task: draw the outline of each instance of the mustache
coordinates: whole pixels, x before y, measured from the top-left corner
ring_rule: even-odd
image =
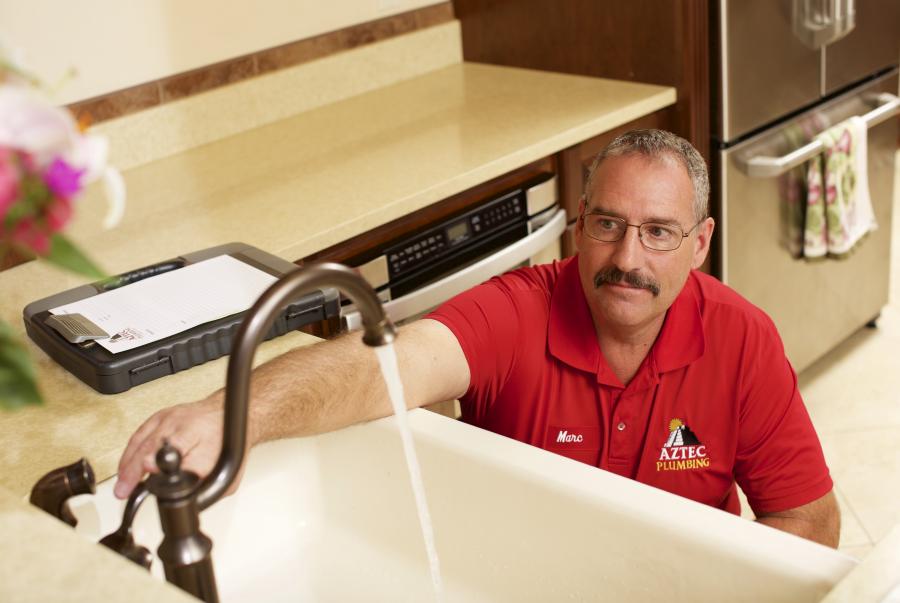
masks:
[[[609,267],[599,271],[594,278],[594,285],[598,288],[603,285],[608,283],[615,284],[623,281],[630,286],[645,289],[651,292],[655,298],[660,292],[660,286],[658,282],[635,271],[629,272],[624,272],[614,267]]]

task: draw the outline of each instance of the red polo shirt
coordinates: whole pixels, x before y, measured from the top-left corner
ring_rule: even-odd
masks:
[[[667,313],[661,332],[633,379],[625,387],[609,367],[601,351],[578,274],[576,258],[518,270],[493,279],[450,300],[428,316],[448,326],[462,345],[471,373],[470,388],[460,401],[463,421],[733,513],[741,513],[735,487],[736,479],[756,513],[782,511],[814,501],[831,490],[832,484],[819,443],[800,396],[795,375],[772,321],[760,310],[710,276],[694,271]]]

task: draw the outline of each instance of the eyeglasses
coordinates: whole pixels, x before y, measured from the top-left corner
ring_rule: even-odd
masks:
[[[637,228],[642,245],[649,250],[662,251],[672,251],[679,248],[682,242],[703,220],[698,221],[694,226],[685,233],[680,226],[671,224],[652,222],[647,222],[639,224],[629,224],[623,218],[596,213],[590,213],[586,211],[581,216],[584,231],[589,237],[604,242],[617,242],[623,238],[629,226]]]

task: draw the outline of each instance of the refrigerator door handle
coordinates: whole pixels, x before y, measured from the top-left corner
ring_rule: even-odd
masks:
[[[849,34],[855,27],[855,0],[794,0],[792,11],[792,26],[794,35],[810,49],[817,50],[837,41]]]
[[[769,178],[778,176],[800,165],[820,153],[824,150],[823,144],[817,140],[813,141],[785,155],[779,157],[761,156],[753,157],[743,162],[742,169],[749,177],[758,178]],[[869,128],[881,123],[900,113],[900,97],[890,93],[880,93],[873,96],[871,100],[878,104],[877,108],[861,116]]]

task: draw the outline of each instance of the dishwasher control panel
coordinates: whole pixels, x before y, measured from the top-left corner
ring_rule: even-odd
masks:
[[[439,226],[427,230],[404,240],[386,249],[385,254],[387,258],[390,277],[394,278],[414,271],[458,249],[492,237],[512,226],[528,221],[525,191],[516,190],[480,206]]]

